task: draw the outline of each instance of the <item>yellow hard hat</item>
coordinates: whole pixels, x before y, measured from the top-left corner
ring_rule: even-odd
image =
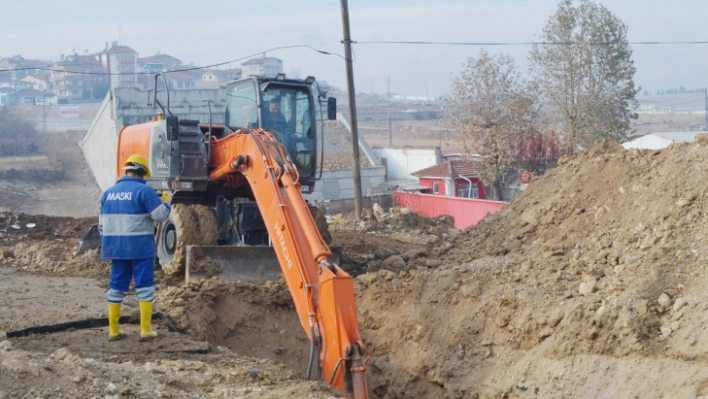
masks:
[[[147,160],[141,155],[137,154],[133,154],[125,161],[123,169],[127,171],[133,171],[144,170],[145,172],[143,177],[148,178],[151,176]]]

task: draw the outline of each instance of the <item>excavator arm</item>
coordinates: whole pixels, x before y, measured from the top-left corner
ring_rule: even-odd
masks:
[[[212,138],[209,160],[209,182],[226,181],[230,184],[249,184],[266,226],[295,304],[302,325],[311,340],[311,351],[307,375],[309,379],[314,367],[314,357],[319,353],[319,364],[317,368],[321,379],[338,388],[350,399],[368,399],[368,390],[365,375],[367,357],[366,349],[358,330],[353,279],[337,265],[327,262],[332,253],[321,237],[300,189],[298,171],[285,149],[271,133],[261,129],[239,130],[223,139]]]

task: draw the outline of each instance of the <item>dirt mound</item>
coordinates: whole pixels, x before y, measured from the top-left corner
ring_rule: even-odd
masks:
[[[584,367],[617,367],[624,373],[631,369],[629,357],[649,362],[647,367],[656,371],[661,358],[667,357],[688,363],[704,354],[708,346],[708,334],[703,327],[708,309],[704,294],[708,280],[703,259],[708,255],[708,184],[702,172],[708,168],[708,147],[697,144],[676,144],[663,151],[626,151],[615,143],[605,142],[581,155],[564,161],[560,167],[535,180],[526,192],[502,210],[456,236],[445,238],[426,255],[429,268],[413,268],[397,273],[386,271],[359,276],[360,327],[372,355],[373,388],[380,397],[514,397],[537,387],[544,397],[561,397],[566,387],[554,384],[547,374],[555,373],[560,364],[582,373]],[[624,392],[616,386],[610,392],[599,375],[591,379],[565,375],[564,381],[596,384],[578,397],[619,396],[662,396],[656,392],[684,389],[689,380],[672,371],[664,378]],[[504,382],[492,376],[506,374]],[[530,364],[547,364],[550,370]]]
[[[362,213],[362,221],[357,223],[354,213],[333,215],[330,227],[333,238],[332,245],[342,247],[341,267],[351,275],[356,276],[364,273],[382,270],[399,271],[438,265],[438,261],[427,261],[425,257],[439,251],[438,245],[443,239],[457,235],[461,232],[454,228],[452,217],[445,215],[434,218],[426,218],[411,212],[408,208],[394,207],[387,212],[375,203],[373,209],[364,209]]]

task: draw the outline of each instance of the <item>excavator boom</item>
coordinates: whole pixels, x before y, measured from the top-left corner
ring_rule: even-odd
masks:
[[[311,354],[308,370],[308,378],[312,371],[315,352],[319,352],[319,373],[323,380],[340,389],[349,399],[360,399],[369,398],[365,375],[366,365],[365,348],[358,331],[353,279],[337,265],[328,262],[331,252],[319,233],[300,188],[298,170],[281,143],[270,133],[261,129],[239,130],[223,139],[211,138],[211,153],[209,159],[209,181],[214,184],[222,179],[249,185],[266,226],[295,304],[302,325],[311,340]]]

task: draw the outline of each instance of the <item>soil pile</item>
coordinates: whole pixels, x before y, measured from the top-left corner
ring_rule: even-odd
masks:
[[[341,267],[353,276],[369,272],[375,272],[382,269],[397,272],[426,265],[423,257],[436,252],[436,245],[446,238],[458,235],[460,231],[454,228],[454,221],[451,216],[444,215],[434,218],[426,218],[411,212],[408,208],[395,207],[386,212],[376,203],[372,209],[363,209],[361,222],[357,222],[355,214],[333,215],[330,227],[333,239],[332,245],[342,247]],[[436,265],[435,261],[428,264]]]
[[[703,171],[708,168],[708,148],[701,144],[675,144],[663,151],[626,151],[614,142],[607,141],[573,159],[564,159],[561,166],[533,182],[527,191],[502,210],[456,236],[443,239],[425,259],[426,267],[410,267],[396,274],[385,270],[359,277],[360,329],[372,355],[370,384],[379,397],[391,398],[406,397],[497,398],[526,397],[532,392],[545,397],[677,397],[706,396],[708,388],[701,378],[707,371],[691,362],[704,357],[708,349],[708,304],[704,288],[708,282],[704,261],[708,250],[708,186]],[[624,386],[608,384],[607,378],[616,381],[640,370],[663,377]]]

